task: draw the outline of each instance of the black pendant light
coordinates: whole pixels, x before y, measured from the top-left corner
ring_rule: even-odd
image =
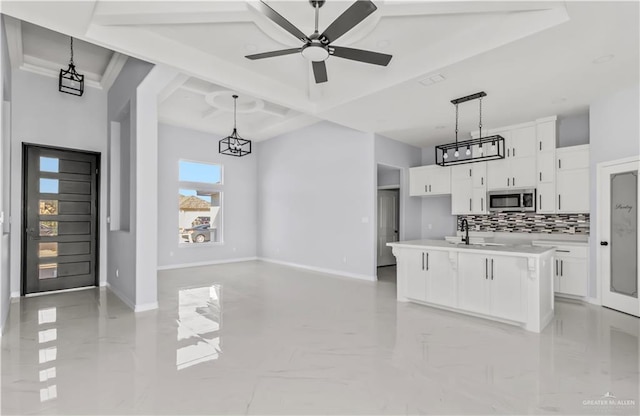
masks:
[[[59,77],[59,91],[65,93],[78,96],[82,96],[84,91],[84,75],[79,74],[75,69],[73,58],[73,39],[71,36],[70,41],[70,62],[67,70],[61,69]]]
[[[484,137],[482,135],[482,98],[488,95],[483,91],[470,95],[452,100],[451,103],[455,105],[456,114],[455,137],[455,142],[436,146],[435,148],[436,164],[442,166],[446,166],[478,162],[482,161],[504,159],[505,139],[499,135],[495,135]],[[462,141],[458,141],[458,104],[477,99],[479,100],[479,138]]]
[[[236,119],[237,107],[236,109],[238,95],[233,95],[234,103],[234,126],[232,134],[224,138],[219,141],[219,153],[234,156],[240,157],[251,153],[251,141],[240,137],[237,132],[236,123]]]

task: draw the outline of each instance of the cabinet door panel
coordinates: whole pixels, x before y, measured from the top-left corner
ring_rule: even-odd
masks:
[[[533,157],[536,153],[536,131],[535,126],[531,126],[511,130],[511,157],[519,158],[524,157]]]
[[[477,162],[472,165],[472,179],[474,188],[486,188],[486,182],[487,162]]]
[[[473,193],[472,181],[469,177],[464,179],[452,181],[451,197],[452,209],[452,214],[454,215],[471,213]]]
[[[508,176],[510,172],[509,165],[509,160],[499,160],[488,162],[487,167],[487,190],[498,189],[503,189],[508,187],[508,183],[511,181],[507,182]]]
[[[452,267],[449,258],[449,252],[441,251],[431,251],[426,253],[427,257],[427,283],[426,300],[431,303],[449,306],[456,306],[454,278]]]
[[[555,182],[555,174],[556,170],[555,165],[555,152],[545,152],[543,153],[539,153],[537,159],[537,176],[536,180],[540,183],[551,183]]]
[[[562,213],[589,213],[589,169],[576,169],[574,170],[562,170],[557,172],[557,184],[556,188],[557,196],[557,212]]]
[[[536,183],[536,161],[535,157],[520,157],[510,161],[511,179],[511,186],[516,188],[531,187],[535,187]]]
[[[521,294],[523,275],[526,271],[526,259],[507,257],[497,257],[489,260],[493,260],[493,264],[489,266],[491,295],[491,314],[501,318],[518,321],[523,321],[525,307],[522,303],[522,298]]]
[[[565,258],[559,257],[560,265],[560,283],[559,292],[576,296],[587,296],[587,280],[588,270],[586,258],[573,259],[575,258]]]
[[[539,213],[556,213],[556,202],[555,183],[545,183],[543,184],[538,184],[537,189],[537,202],[536,211]]]
[[[537,147],[538,152],[546,152],[552,150],[556,148],[556,121],[548,121],[550,122],[539,123],[537,126],[537,140],[538,138]]]
[[[488,291],[487,286],[488,284],[486,267],[488,267],[488,258],[482,255],[476,254],[459,253],[458,270],[458,308],[484,314],[489,313],[488,300]]]
[[[473,189],[472,212],[474,214],[485,214],[489,211],[487,209],[486,192],[484,189],[480,188]]]
[[[425,186],[427,186],[428,176],[428,171],[421,167],[409,168],[409,178],[410,196],[419,196],[426,195]]]
[[[431,189],[430,194],[451,194],[451,167],[446,167],[436,166],[430,171],[431,179],[429,182]]]
[[[405,296],[409,298],[424,301],[426,300],[426,271],[424,266],[426,258],[425,252],[420,250],[406,250],[406,254],[404,258],[407,263],[407,279],[406,292]]]
[[[556,151],[556,155],[558,162],[556,165],[559,171],[563,170],[567,170],[589,168],[589,145],[582,145],[559,149]]]

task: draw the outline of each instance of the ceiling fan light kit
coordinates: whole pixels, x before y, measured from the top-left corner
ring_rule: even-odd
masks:
[[[435,156],[436,164],[442,166],[447,166],[479,162],[482,161],[504,159],[505,149],[505,138],[499,135],[493,135],[482,138],[482,98],[488,95],[483,91],[474,94],[452,100],[451,103],[454,104],[456,113],[455,120],[455,142],[436,146],[435,149]],[[479,138],[462,141],[458,141],[458,105],[462,103],[478,99],[479,101]]]
[[[234,125],[233,132],[228,136],[219,141],[219,153],[221,154],[239,157],[247,155],[251,153],[251,146],[252,144],[250,140],[244,139],[238,135],[236,123],[237,106],[237,101],[238,95],[233,95],[234,103]]]
[[[393,55],[358,49],[335,46],[331,43],[356,26],[377,9],[374,3],[369,0],[359,0],[354,3],[320,34],[318,30],[319,9],[324,5],[325,0],[309,0],[310,5],[315,9],[315,28],[314,33],[308,36],[263,1],[258,2],[258,9],[268,18],[302,42],[303,46],[299,48],[293,48],[249,55],[245,57],[251,60],[268,58],[299,53],[306,59],[311,62],[316,83],[323,83],[328,81],[325,61],[331,56],[382,66],[387,66]]]
[[[78,73],[75,68],[73,57],[73,39],[71,36],[70,41],[70,61],[67,69],[60,69],[59,78],[59,91],[65,93],[78,96],[82,96],[84,91],[84,76]]]

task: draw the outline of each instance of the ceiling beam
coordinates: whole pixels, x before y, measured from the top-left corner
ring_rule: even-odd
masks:
[[[121,54],[117,52],[113,52],[110,60],[100,80],[100,84],[104,90],[108,91],[115,81],[117,77],[121,71],[127,60],[128,56]]]
[[[4,15],[4,19],[8,50],[10,62],[13,69],[18,69],[22,66],[24,61],[23,54],[22,28],[21,21],[6,15]]]

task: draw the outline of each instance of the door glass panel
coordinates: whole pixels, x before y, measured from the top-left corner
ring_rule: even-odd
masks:
[[[40,200],[39,203],[39,214],[42,215],[58,215],[58,201],[56,200]]]
[[[39,243],[39,257],[54,257],[58,255],[58,243],[56,242],[47,242],[45,243]]]
[[[40,157],[40,171],[51,172],[55,172],[55,173],[59,172],[59,159],[55,158],[44,157]]]
[[[40,221],[39,229],[40,231],[39,235],[42,236],[57,236],[58,234],[58,222],[56,221]]]
[[[616,293],[637,298],[638,294],[637,279],[637,208],[637,171],[611,175],[611,284],[610,291]]]
[[[58,193],[59,181],[56,179],[54,179],[40,178],[40,193]]]
[[[39,267],[39,276],[38,276],[40,280],[46,279],[57,278],[57,274],[58,267],[57,263],[51,263],[49,264],[40,264]]]

